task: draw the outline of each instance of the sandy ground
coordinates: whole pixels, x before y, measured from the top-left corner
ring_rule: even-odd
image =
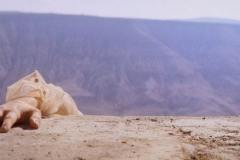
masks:
[[[181,159],[190,160],[240,160],[240,117],[148,117],[120,117],[88,116],[82,117],[58,117],[43,120],[40,129],[36,130],[29,130],[23,126],[14,128],[8,133],[0,134],[0,160],[41,160],[45,159],[50,160],[108,160],[112,159],[117,160],[166,160],[177,160]]]

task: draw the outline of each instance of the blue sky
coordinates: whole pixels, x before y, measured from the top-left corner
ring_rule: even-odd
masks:
[[[29,12],[52,13],[79,14],[92,15],[114,17],[124,17],[139,18],[162,19],[185,19],[203,17],[212,17],[234,19],[240,20],[240,0],[0,0],[0,11],[18,11]]]

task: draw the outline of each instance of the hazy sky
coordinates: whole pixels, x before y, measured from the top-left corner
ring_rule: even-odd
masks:
[[[212,17],[227,18],[236,19],[240,20],[240,0],[0,0],[0,10],[5,11],[15,11],[34,12],[55,13],[78,14],[82,14],[103,16],[122,17],[149,18],[156,19],[181,19],[201,17]]]

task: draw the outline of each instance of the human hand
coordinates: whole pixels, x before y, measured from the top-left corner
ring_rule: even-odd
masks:
[[[20,100],[15,100],[6,103],[2,105],[0,105],[0,122],[2,122],[1,129],[0,127],[0,132],[5,133],[9,131],[15,123],[29,123],[30,128],[35,129],[37,129],[40,125],[41,118],[41,114],[40,110],[30,103],[27,103]]]

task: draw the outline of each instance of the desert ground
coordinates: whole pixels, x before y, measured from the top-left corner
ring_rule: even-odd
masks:
[[[0,134],[0,160],[93,160],[183,160],[240,160],[240,117],[167,117],[163,116],[157,117],[122,117],[100,116],[82,116],[84,117],[73,116],[69,117],[56,117],[42,120],[41,127],[37,130],[31,130],[24,126],[16,126],[8,133],[4,133]]]

